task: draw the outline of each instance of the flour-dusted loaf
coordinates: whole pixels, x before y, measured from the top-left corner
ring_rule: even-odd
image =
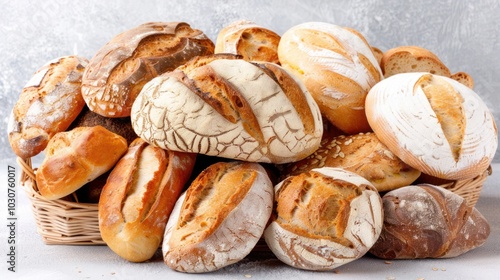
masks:
[[[231,23],[220,30],[217,37],[215,47],[215,53],[229,53],[239,55],[241,55],[243,59],[250,61],[265,61],[275,63],[279,63],[277,50],[280,39],[279,35],[270,29],[263,27],[251,21],[245,20],[240,20]]]
[[[80,127],[64,132],[59,132],[52,137],[47,146],[45,152],[45,158],[36,172],[36,181],[39,192],[45,198],[49,200],[57,199],[63,197],[72,193],[87,183],[95,179],[112,168],[115,164],[127,150],[127,143],[124,138],[100,126],[92,127]]]
[[[327,23],[317,22],[309,22],[293,26],[282,35],[278,48],[278,54],[281,65],[301,79],[318,104],[323,115],[334,125],[347,134],[371,131],[365,116],[365,98],[370,88],[380,81],[383,77],[379,64],[371,48],[364,37],[355,30]]]
[[[80,89],[82,76],[88,60],[79,56],[64,56],[49,62],[36,71],[24,87],[11,113],[7,131],[10,144],[12,149],[17,156],[25,159],[35,156],[45,149],[49,140],[58,132],[66,130],[77,116],[85,105]]]
[[[140,137],[153,144],[166,149],[196,153],[254,162],[284,163],[299,160],[313,153],[319,146],[323,129],[321,115],[317,105],[305,87],[295,76],[276,64],[265,62],[249,62],[227,54],[218,54],[211,56],[199,57],[171,72],[163,74],[146,84],[133,105],[131,114],[133,128]]]
[[[412,183],[420,176],[421,172],[403,162],[386,147],[377,137],[374,133],[361,133],[352,135],[342,135],[334,137],[330,135],[324,135],[320,147],[313,154],[302,160],[280,166],[282,177],[297,175],[315,168],[328,167],[337,167],[360,175],[372,183],[379,192],[387,191],[408,185]]]
[[[477,209],[467,205],[465,199],[450,191],[440,187],[426,184],[409,186],[389,192],[383,196],[384,216],[384,225],[381,235],[370,251],[375,256],[386,259],[448,258],[455,257],[480,246],[485,243],[490,233],[490,227],[487,221]]]
[[[99,203],[99,229],[103,240],[113,251],[126,260],[133,262],[143,262],[148,260],[155,254],[161,243],[168,218],[187,181],[191,174],[197,155],[164,150],[153,146],[139,138],[130,144],[127,152],[114,167],[108,178],[107,182],[102,191]]]
[[[117,35],[100,49],[96,53],[91,59],[82,79],[82,93],[86,103],[91,110],[106,117],[125,117],[130,116],[130,108],[145,83],[164,72],[170,71],[183,64],[194,56],[212,54],[214,50],[214,44],[202,31],[191,28],[189,24],[182,22],[147,22]]]
[[[173,210],[166,227],[162,250],[165,264],[174,270],[193,273],[200,273],[214,271],[239,261],[249,254],[261,237],[272,211],[273,203],[273,186],[264,168],[257,163],[231,161],[216,163],[210,166],[198,175],[185,193],[180,197]]]
[[[360,258],[366,253],[376,241],[382,229],[383,219],[382,201],[377,191],[369,181],[354,173],[337,168],[323,167],[289,177],[275,186],[275,208],[271,221],[264,233],[265,240],[269,247],[278,259],[291,266],[302,269],[311,270],[331,270],[339,266]]]
[[[489,166],[494,156],[498,143],[498,131],[492,114],[478,95],[471,89],[453,79],[428,73],[402,73],[390,77],[380,82],[370,90],[366,100],[366,113],[370,124],[379,139],[397,156],[404,162],[426,174],[443,179],[458,180],[471,178],[483,173]]]

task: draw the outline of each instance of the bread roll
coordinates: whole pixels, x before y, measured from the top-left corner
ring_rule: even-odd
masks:
[[[328,167],[337,167],[357,174],[363,177],[372,183],[379,192],[387,191],[408,185],[415,181],[420,175],[420,171],[409,166],[403,162],[397,157],[383,144],[379,140],[374,133],[361,133],[348,136],[343,135],[335,137],[325,135],[322,140],[320,148],[308,157],[302,160],[282,166],[281,169],[282,179],[286,176],[297,175],[315,168]]]
[[[323,128],[320,112],[316,104],[301,82],[286,70],[273,63],[253,63],[227,55],[215,55],[195,59],[173,71],[154,79],[143,88],[132,108],[132,126],[139,136],[152,144],[167,149],[209,155],[254,162],[284,163],[299,160],[309,155],[319,147]]]
[[[109,176],[107,182],[102,191],[98,207],[99,219],[99,227],[103,241],[119,256],[131,262],[143,262],[148,260],[154,255],[162,241],[164,230],[171,211],[191,173],[196,158],[196,154],[191,154],[168,151],[150,145],[139,138],[132,142],[126,154],[116,165]]]
[[[85,105],[80,89],[82,75],[89,60],[78,56],[64,56],[49,62],[40,68],[36,72],[23,89],[11,113],[8,126],[8,138],[13,151],[18,156],[25,159],[35,156],[45,149],[50,139],[58,132],[65,131],[80,112]]]
[[[90,61],[82,79],[82,92],[86,103],[91,110],[103,116],[110,117],[125,117],[130,116],[130,108],[145,83],[164,72],[170,71],[183,64],[194,56],[212,54],[214,50],[214,44],[202,31],[191,28],[188,23],[178,22],[149,22],[128,30],[116,36],[99,50]]]
[[[72,193],[87,183],[95,179],[106,172],[111,169],[120,158],[127,151],[127,144],[124,138],[116,134],[111,132],[100,126],[93,127],[84,127],[76,128],[70,131],[57,133],[48,143],[45,153],[45,158],[36,172],[36,181],[39,192],[45,198],[49,200],[57,199]]]
[[[454,80],[446,77],[424,73],[403,73],[388,78],[382,81],[370,90],[366,100],[366,113],[370,124],[377,136],[396,156],[409,165],[429,175],[444,179],[455,180],[471,178],[483,173],[491,163],[498,144],[498,131],[493,116],[487,107],[477,94],[469,88]]]
[[[366,95],[371,87],[381,80],[383,76],[377,60],[371,48],[361,34],[355,30],[321,22],[308,22],[293,27],[282,35],[278,48],[278,54],[282,66],[296,75],[301,79],[318,104],[322,114],[334,125],[347,134],[352,134],[371,131],[366,118],[364,108]]]
[[[271,30],[263,27],[251,21],[245,20],[239,20],[231,23],[220,30],[217,37],[215,47],[215,53],[229,53],[239,55],[241,55],[243,59],[250,61],[265,61],[278,64],[279,62],[277,50],[280,38],[278,34]]]
[[[275,186],[275,207],[271,222],[264,232],[265,241],[278,259],[291,266],[302,269],[311,270],[329,270],[362,257],[376,241],[381,231],[383,222],[383,214],[381,198],[372,184],[362,177],[351,172],[336,168],[324,167],[290,177]]]
[[[394,48],[390,49],[383,53],[382,59],[380,64],[385,77],[386,78],[400,73],[421,72],[426,72],[437,75],[448,77],[450,77],[451,73],[447,67],[439,58],[436,54],[425,48],[418,46],[399,46]]]
[[[165,264],[174,270],[193,273],[198,273],[214,271],[239,261],[249,254],[260,238],[272,212],[273,202],[273,187],[264,169],[258,163],[232,162],[221,162],[210,166],[199,175],[184,194],[178,200],[167,224],[162,248]]]
[[[459,82],[472,89],[474,88],[474,80],[471,75],[465,72],[460,71],[453,74],[449,77]]]
[[[370,250],[375,256],[386,259],[448,258],[455,257],[484,244],[490,233],[490,227],[487,221],[476,208],[469,207],[463,198],[456,194],[443,188],[431,185],[421,185],[417,186],[408,186],[390,192],[383,196],[384,216],[384,226],[380,237]]]

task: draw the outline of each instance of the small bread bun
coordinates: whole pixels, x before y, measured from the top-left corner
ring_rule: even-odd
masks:
[[[111,132],[100,126],[82,127],[76,128],[70,131],[57,133],[48,143],[45,154],[45,158],[36,172],[36,181],[39,192],[45,198],[49,200],[57,199],[63,197],[72,193],[87,183],[95,179],[106,172],[111,169],[120,158],[127,151],[127,144],[124,138],[116,134]]]
[[[362,257],[376,241],[382,229],[383,219],[382,201],[376,189],[364,178],[351,172],[336,168],[324,167],[294,176],[289,177],[275,186],[275,203],[274,214],[269,225],[266,229],[264,235],[266,243],[278,259],[291,266],[302,269],[311,270],[329,270]]]
[[[252,21],[244,20],[239,20],[241,21],[232,22],[221,30],[218,35],[215,46],[215,53],[229,53],[239,55],[241,55],[243,59],[250,61],[265,61],[278,64],[279,62],[277,50],[280,38],[278,34],[273,31],[258,25]]]
[[[335,126],[346,134],[372,131],[365,117],[365,98],[370,88],[380,81],[383,77],[381,69],[372,49],[362,35],[355,30],[321,22],[308,22],[292,27],[282,35],[278,48],[278,53],[281,65],[301,79],[317,103],[323,115]]]
[[[468,87],[450,78],[426,73],[405,73],[392,76],[380,82],[370,90],[366,100],[366,113],[370,124],[379,139],[398,157],[404,162],[426,174],[444,179],[457,180],[471,178],[483,173],[491,163],[498,145],[498,131],[492,114],[478,95]]]
[[[239,261],[249,254],[259,240],[270,217],[273,205],[273,187],[263,167],[256,163],[236,162],[232,161],[213,164],[202,172],[179,199],[172,212],[166,227],[162,249],[165,264],[175,270],[184,272],[199,273],[214,271]]]
[[[343,135],[335,137],[324,135],[320,148],[308,157],[300,161],[281,166],[281,175],[283,180],[288,176],[297,175],[315,168],[328,167],[336,167],[353,172],[363,177],[372,183],[380,193],[386,191],[409,185],[415,181],[420,176],[421,172],[411,167],[402,161],[396,156],[383,144],[382,144],[374,133],[361,133],[348,136]]]

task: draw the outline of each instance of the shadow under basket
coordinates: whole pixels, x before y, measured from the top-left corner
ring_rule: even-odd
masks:
[[[98,204],[72,202],[60,199],[52,200],[48,200],[41,196],[36,185],[35,174],[36,171],[32,168],[31,159],[26,159],[16,158],[22,170],[20,179],[22,184],[32,203],[32,210],[37,226],[37,231],[42,237],[44,243],[48,244],[71,245],[105,245],[100,234],[98,222]],[[453,192],[463,197],[470,206],[475,206],[485,181],[492,172],[491,166],[481,174],[471,179],[453,181],[440,186]],[[265,243],[259,245],[266,248]]]

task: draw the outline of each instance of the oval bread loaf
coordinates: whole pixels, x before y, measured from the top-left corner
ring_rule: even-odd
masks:
[[[196,153],[254,162],[284,163],[299,160],[309,155],[319,147],[323,128],[320,111],[313,99],[302,83],[286,70],[273,63],[253,63],[227,55],[216,55],[195,59],[172,72],[166,73],[154,79],[143,88],[132,108],[132,125],[138,135],[149,142],[165,149]]]
[[[318,104],[323,115],[334,125],[346,134],[352,134],[371,131],[365,116],[365,98],[370,88],[382,79],[383,75],[377,60],[371,48],[364,37],[358,31],[326,23],[316,22],[308,22],[292,27],[282,35],[278,48],[278,53],[281,65],[301,79]]]
[[[265,240],[269,247],[278,259],[291,266],[302,269],[311,270],[330,270],[342,265],[360,258],[367,252],[376,241],[382,229],[383,219],[382,201],[377,191],[369,181],[354,173],[337,168],[324,167],[289,177],[275,186],[275,208],[271,221],[264,233]]]
[[[82,92],[86,103],[91,110],[105,117],[125,117],[130,116],[130,108],[145,83],[164,72],[170,71],[183,64],[194,56],[212,54],[214,50],[214,44],[202,31],[191,28],[189,24],[181,22],[149,22],[128,30],[114,37],[96,53],[89,63],[83,77],[82,86]]]
[[[58,132],[66,130],[84,107],[85,103],[80,89],[83,72],[88,63],[88,59],[78,56],[64,56],[49,62],[39,69],[28,82],[23,89],[11,113],[7,130],[10,144],[15,154],[24,159],[32,157],[43,151],[52,137]]]
[[[457,180],[471,178],[483,173],[491,163],[498,144],[498,131],[493,116],[487,107],[477,94],[469,88],[453,79],[428,73],[402,73],[390,77],[380,82],[370,90],[366,100],[366,113],[370,124],[379,139],[397,156],[404,162],[426,174],[444,179]]]
[[[466,205],[466,200],[454,193],[438,186],[430,185],[419,185],[405,187],[386,193],[383,198],[384,214],[384,226],[379,238],[370,250],[375,256],[386,259],[446,258],[455,257],[480,246],[485,243],[490,233],[490,225],[477,209]]]
[[[264,168],[260,164],[231,161],[217,163],[210,166],[197,176],[188,189],[178,200],[167,224],[162,248],[165,264],[176,271],[199,273],[214,271],[239,261],[249,254],[259,240],[271,215],[273,204],[273,186]]]

